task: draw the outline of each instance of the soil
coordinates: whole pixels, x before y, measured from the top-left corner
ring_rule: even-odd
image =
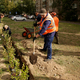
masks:
[[[53,50],[52,56],[52,60],[48,62],[44,62],[45,57],[46,59],[47,53],[48,52],[41,52],[38,50],[43,48],[43,45],[44,43],[42,38],[41,37],[39,41],[39,38],[37,41],[36,39],[36,43],[35,50],[36,48],[35,53],[35,54],[37,57],[37,63],[35,64],[31,64],[29,58],[32,53],[33,53],[33,48],[32,50],[33,44],[33,43],[32,39],[26,39],[25,41],[25,39],[20,42],[21,43],[16,43],[16,44],[20,50],[24,53],[23,56],[27,63],[28,66],[29,64],[29,67],[35,79],[36,80],[80,80],[80,71],[79,73],[80,69],[80,60],[78,58],[80,55],[80,47],[73,46],[69,46],[54,44],[53,42],[52,46]],[[61,53],[57,55],[54,54],[58,48],[59,49],[69,52],[67,51],[72,51],[72,53],[77,54],[78,56],[77,58],[76,55],[72,56],[74,54],[69,53],[71,52],[68,53],[63,53],[63,54]],[[76,59],[76,64],[78,60],[78,65],[77,63],[78,67],[76,69],[75,64],[76,66],[75,61]],[[25,49],[26,50],[23,50],[23,46]],[[72,69],[70,68],[73,67]],[[26,44],[26,48],[25,46]],[[43,41],[40,41],[41,40]]]

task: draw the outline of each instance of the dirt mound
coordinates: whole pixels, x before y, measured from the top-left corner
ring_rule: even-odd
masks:
[[[65,71],[65,68],[55,63],[53,59],[49,62],[44,62],[43,59],[41,61],[41,57],[38,57],[38,61],[36,65],[39,70],[43,72],[41,73],[43,73],[47,76],[50,77],[51,76],[52,77],[57,75],[57,77],[58,75],[60,79],[61,74],[62,76]],[[60,75],[59,76],[59,74],[60,74]]]

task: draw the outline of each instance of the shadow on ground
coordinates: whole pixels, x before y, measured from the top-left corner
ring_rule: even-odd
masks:
[[[65,80],[63,79],[57,78],[59,79],[52,77],[49,78],[45,77],[35,77],[35,80]]]
[[[68,56],[72,55],[73,56],[80,56],[80,52],[74,52],[68,51],[58,50],[54,50],[53,48],[53,55],[58,55],[62,56],[60,55]]]

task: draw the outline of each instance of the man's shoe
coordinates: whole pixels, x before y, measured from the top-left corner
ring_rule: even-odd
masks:
[[[59,44],[57,41],[56,44]]]
[[[52,59],[46,59],[43,61],[48,62]]]
[[[56,44],[60,44],[58,42],[54,42]]]
[[[43,49],[39,49],[40,52],[45,52],[47,51]]]

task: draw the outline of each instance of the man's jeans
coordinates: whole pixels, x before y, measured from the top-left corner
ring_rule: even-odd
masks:
[[[47,50],[48,49],[47,55],[47,59],[51,59],[52,57],[52,42],[54,38],[54,36],[52,37],[45,37],[44,40],[44,48],[42,49]]]

